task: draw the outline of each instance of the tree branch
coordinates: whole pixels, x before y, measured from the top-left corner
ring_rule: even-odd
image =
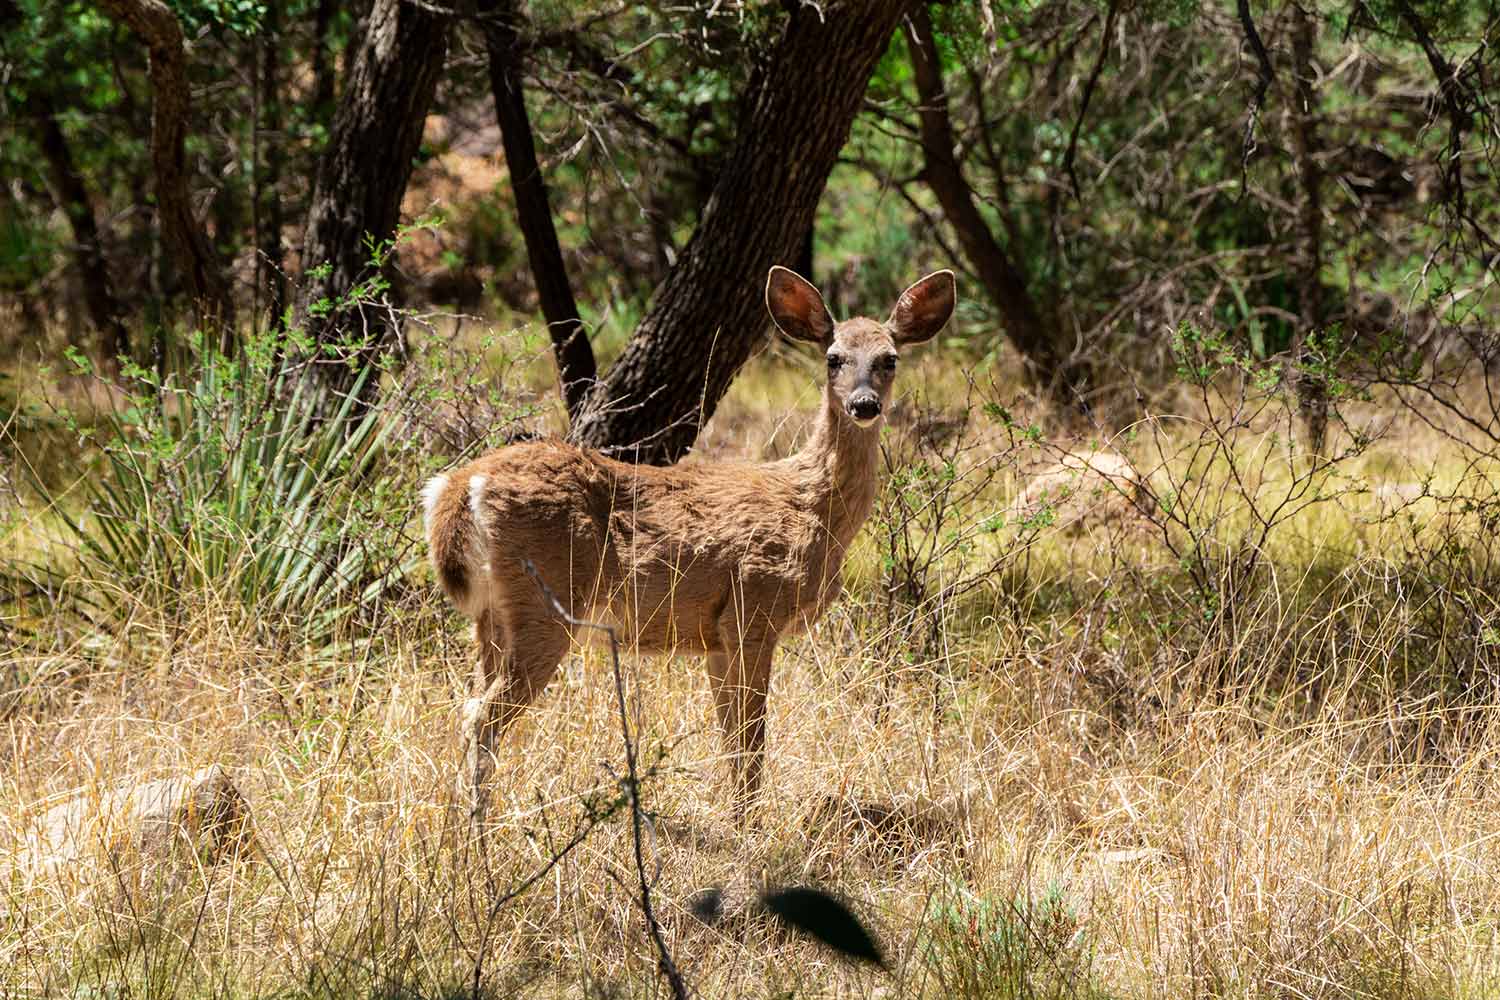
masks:
[[[1073,403],[1072,393],[1085,380],[1084,369],[1061,351],[1054,331],[1043,318],[1020,267],[993,235],[958,164],[954,151],[956,145],[932,22],[925,6],[918,6],[909,16],[909,51],[918,95],[921,142],[925,163],[923,178],[937,198],[968,259],[1002,317],[1006,334],[1024,361],[1032,381],[1062,403]]]
[[[1247,41],[1255,54],[1258,65],[1258,80],[1247,118],[1242,158],[1241,199],[1247,186],[1248,164],[1256,149],[1254,138],[1256,124],[1270,86],[1274,79],[1274,69],[1268,53],[1254,23],[1248,0],[1237,0],[1237,13]]]
[[[1462,219],[1465,215],[1465,192],[1463,184],[1461,157],[1463,132],[1472,124],[1472,115],[1468,107],[1468,96],[1455,71],[1438,48],[1421,17],[1412,7],[1408,0],[1395,0],[1396,9],[1401,20],[1413,33],[1427,58],[1438,84],[1438,95],[1446,111],[1449,122],[1449,136],[1447,156],[1443,171],[1450,190],[1457,215]]]
[[[569,68],[592,75],[603,81],[619,84],[625,93],[637,92],[643,86],[637,74],[621,61],[606,54],[574,28],[543,33],[529,43],[521,42],[530,51],[553,51],[561,53],[566,59]],[[667,146],[687,162],[699,183],[706,187],[711,186],[714,171],[703,157],[693,152],[688,142],[664,131],[633,104],[617,97],[608,102],[608,110],[653,142]]]
[[[1065,171],[1070,179],[1075,200],[1080,197],[1080,186],[1074,167],[1077,146],[1082,126],[1111,44],[1120,0],[1110,0],[1103,29],[1100,48],[1082,94],[1079,112],[1072,129],[1063,164]]]
[[[658,953],[658,968],[667,980],[675,1000],[688,1000],[689,992],[666,943],[660,923],[655,914],[643,851],[642,834],[647,818],[640,800],[640,777],[637,758],[637,747],[631,733],[626,701],[624,678],[620,664],[618,634],[613,626],[575,617],[559,600],[530,559],[522,559],[522,567],[537,587],[553,613],[574,629],[584,628],[604,632],[608,639],[612,665],[618,715],[626,765],[626,774],[623,780],[632,817],[632,843],[639,890],[639,901],[650,935]]]

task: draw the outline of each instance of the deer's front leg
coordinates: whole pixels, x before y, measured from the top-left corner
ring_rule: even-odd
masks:
[[[741,818],[758,791],[763,773],[767,699],[776,638],[770,635],[750,641],[748,637],[738,638],[733,646],[726,643],[727,651],[710,654],[708,666],[718,718],[735,775],[735,811]]]

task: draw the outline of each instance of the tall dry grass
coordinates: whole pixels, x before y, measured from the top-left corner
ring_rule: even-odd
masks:
[[[1474,474],[1449,443],[1415,423],[1402,424],[1310,486],[1335,499],[1300,506],[1262,537],[1246,573],[1236,568],[1262,505],[1308,469],[1268,447],[1268,433],[1291,434],[1286,412],[1269,408],[1202,453],[1214,399],[1185,397],[1174,415],[1107,442],[1135,465],[1154,500],[1142,513],[1104,489],[1071,525],[1032,515],[993,519],[1062,448],[1013,410],[970,398],[962,371],[935,356],[902,377],[918,391],[887,439],[893,473],[928,466],[866,531],[849,569],[850,589],[813,634],[784,644],[771,689],[767,788],[748,827],[733,825],[726,770],[700,665],[692,659],[624,657],[629,703],[641,745],[654,897],[676,963],[699,996],[1486,998],[1500,982],[1500,801],[1492,789],[1500,743],[1476,547],[1485,543],[1483,520],[1423,498],[1396,516],[1378,486],[1408,482],[1414,455],[1430,455],[1438,477]],[[637,904],[610,666],[597,651],[580,651],[503,744],[486,838],[476,843],[450,808],[458,761],[456,718],[469,672],[465,627],[420,578],[374,630],[311,646],[289,624],[254,620],[227,588],[184,595],[170,612],[141,603],[107,629],[66,622],[9,632],[0,750],[0,981],[9,995],[197,997],[659,996],[665,991]],[[26,853],[41,812],[72,794],[216,763],[230,767],[250,805],[255,842],[240,858],[145,881],[102,844],[60,872],[40,869]],[[758,458],[793,448],[815,396],[812,375],[794,362],[764,360],[741,381],[706,433],[705,452]],[[759,885],[813,882],[847,896],[885,942],[889,972],[851,965],[740,906]],[[918,596],[896,587],[902,532],[945,540]],[[6,551],[24,552],[53,536],[17,510]],[[696,892],[723,886],[728,912],[709,926],[689,912]],[[1173,523],[1159,505],[1192,482],[1217,484]],[[1233,462],[1256,472],[1253,488],[1218,489]],[[973,487],[940,513],[924,501],[954,482]]]

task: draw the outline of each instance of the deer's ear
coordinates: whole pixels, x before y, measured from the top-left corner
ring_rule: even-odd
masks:
[[[932,273],[907,288],[898,299],[887,324],[898,345],[921,343],[934,337],[946,324],[952,315],[956,302],[956,279],[953,271],[945,269]]]
[[[778,265],[771,268],[768,277],[765,295],[767,307],[777,327],[788,336],[794,339],[823,344],[831,342],[835,324],[820,294],[813,285],[789,269]]]

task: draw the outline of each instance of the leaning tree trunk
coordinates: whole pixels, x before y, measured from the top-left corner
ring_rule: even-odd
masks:
[[[576,416],[597,373],[596,362],[571,289],[551,213],[547,188],[537,159],[533,135],[525,103],[516,21],[518,14],[514,0],[478,0],[478,10],[484,21],[490,80],[509,175],[516,202],[517,221],[521,228],[541,308],[548,325],[565,403],[570,416]]]
[[[152,98],[152,124],[151,149],[159,225],[170,256],[188,284],[200,325],[219,327],[224,348],[232,345],[234,325],[233,307],[227,283],[207,237],[193,211],[188,185],[188,170],[184,144],[191,99],[183,34],[175,13],[161,0],[99,0],[100,6],[125,25],[148,47]]]
[[[847,0],[795,7],[759,81],[742,107],[737,142],[724,164],[695,231],[620,358],[591,391],[572,429],[572,439],[638,461],[667,464],[686,453],[741,366],[763,341],[768,325],[763,297],[768,267],[797,259],[827,179],[863,99],[870,76],[910,0]]]
[[[26,97],[24,111],[35,119],[39,146],[47,166],[48,180],[57,204],[68,220],[74,236],[74,259],[82,280],[85,302],[100,339],[100,353],[106,370],[113,375],[119,372],[119,358],[129,352],[129,338],[109,273],[98,226],[85,184],[57,119],[56,110],[46,92],[39,90]]]
[[[1087,377],[1087,368],[1064,349],[1057,331],[1044,318],[1028,288],[1025,274],[995,237],[980,211],[955,155],[957,143],[952,127],[939,54],[926,6],[920,6],[912,13],[911,62],[919,99],[920,136],[925,160],[923,178],[938,200],[967,257],[1004,322],[1004,332],[1021,357],[1030,381],[1060,405],[1075,406]]]
[[[364,282],[381,274],[371,247],[383,247],[396,233],[402,200],[445,60],[452,15],[439,7],[402,0],[376,0],[368,19],[366,33],[347,76],[327,146],[321,156],[302,249],[303,276],[297,304],[297,319],[313,340],[338,358],[338,363],[323,367],[326,382],[338,389],[347,388],[354,380],[356,367],[373,360],[392,334],[388,311]]]

